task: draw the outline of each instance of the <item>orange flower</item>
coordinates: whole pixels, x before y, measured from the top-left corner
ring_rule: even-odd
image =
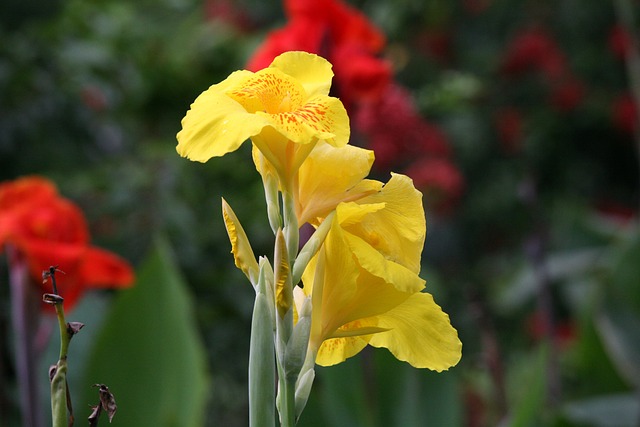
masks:
[[[42,271],[56,265],[67,274],[59,277],[59,293],[64,297],[66,309],[70,309],[87,289],[128,287],[133,281],[133,271],[126,261],[114,254],[90,245],[88,227],[83,214],[77,206],[59,195],[54,184],[44,178],[34,176],[0,183],[0,253],[6,244],[15,247],[20,255],[26,260],[32,277],[36,282],[41,283]],[[52,292],[51,285],[47,284],[43,286],[42,292]]]

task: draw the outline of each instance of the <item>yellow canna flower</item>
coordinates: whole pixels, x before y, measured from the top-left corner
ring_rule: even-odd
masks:
[[[312,353],[316,353],[316,363],[327,366],[339,363],[361,351],[367,345],[387,348],[400,360],[406,361],[416,367],[442,371],[456,364],[461,356],[461,344],[448,316],[434,301],[431,295],[423,292],[425,282],[419,276],[420,258],[426,230],[421,196],[407,176],[393,175],[390,181],[377,193],[353,202],[338,204],[335,219],[320,251],[310,262],[303,275],[304,289],[295,291],[311,296],[313,305],[309,346]],[[302,300],[298,294],[296,301]]]
[[[363,179],[368,175],[374,160],[374,155],[373,151],[368,150],[349,145],[337,148],[320,141],[314,148],[299,169],[297,178],[294,185],[294,196],[296,200],[296,214],[299,224],[310,223],[317,226],[339,203],[357,200],[380,191],[382,184],[377,181]]]
[[[254,144],[277,171],[279,178],[286,184],[317,142],[321,140],[337,147],[346,145],[349,137],[349,121],[345,108],[339,99],[328,96],[332,77],[331,64],[321,57],[303,52],[286,52],[276,58],[269,67],[255,73],[244,70],[234,72],[226,80],[212,86],[197,97],[182,121],[182,129],[177,136],[178,141],[177,150],[180,155],[195,161],[205,162],[213,157],[222,156],[239,148],[246,139],[251,138]]]

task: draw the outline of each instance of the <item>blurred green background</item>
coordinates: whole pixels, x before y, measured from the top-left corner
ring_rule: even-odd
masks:
[[[563,426],[630,427],[640,425],[640,180],[637,108],[629,72],[640,7],[636,0],[593,1],[565,0],[364,0],[348,2],[368,16],[388,37],[382,55],[393,63],[395,81],[410,91],[422,116],[443,132],[463,181],[462,192],[446,209],[438,209],[435,192],[424,191],[429,226],[422,267],[428,286],[459,332],[464,346],[461,364],[442,374],[414,370],[381,350],[368,350],[340,365],[321,369],[299,426]],[[220,212],[220,196],[228,200],[244,225],[257,254],[270,254],[273,238],[266,217],[261,184],[246,144],[237,152],[201,165],[181,158],[174,152],[181,119],[198,94],[243,66],[269,31],[286,23],[281,2],[272,0],[94,0],[4,0],[0,6],[0,181],[38,173],[55,180],[63,194],[81,205],[89,220],[94,243],[126,257],[138,270],[139,283],[130,292],[90,294],[70,317],[89,325],[73,342],[70,358],[77,424],[84,423],[86,404],[94,398],[89,385],[100,381],[110,386],[120,407],[112,425],[240,426],[247,425],[247,361],[253,293],[244,276],[234,268]],[[19,425],[10,339],[5,334],[1,357],[0,425]],[[8,286],[0,286],[2,332],[9,325]],[[44,357],[43,366],[55,362],[55,349]]]

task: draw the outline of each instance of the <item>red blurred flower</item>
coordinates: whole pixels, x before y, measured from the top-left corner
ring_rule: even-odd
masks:
[[[552,336],[555,341],[562,349],[565,349],[575,341],[577,334],[575,323],[570,319],[558,319],[553,326]],[[529,316],[526,320],[526,328],[529,334],[534,340],[539,341],[549,337],[545,335],[550,332],[546,330],[548,326],[546,323],[550,321],[543,316],[538,310]]]
[[[523,116],[519,109],[512,107],[508,107],[501,109],[496,113],[494,121],[497,134],[502,147],[506,153],[511,154],[518,153],[521,149],[524,135],[523,128],[524,121]]]
[[[53,183],[43,178],[33,176],[0,183],[0,251],[7,245],[12,245],[26,259],[34,283],[42,283],[42,271],[55,264],[66,273],[59,280],[59,291],[65,301],[67,308],[72,308],[82,294],[88,289],[96,288],[127,287],[133,282],[133,272],[128,263],[116,255],[101,249],[89,245],[89,233],[86,221],[80,209],[70,201],[61,197]],[[42,293],[51,292],[49,285],[43,285]]]
[[[435,60],[441,64],[448,64],[452,58],[452,33],[447,29],[428,29],[419,34],[415,39],[416,46],[424,55]]]
[[[635,226],[638,216],[638,212],[637,210],[613,200],[604,199],[597,202],[594,207],[597,215],[615,224],[623,226]]]
[[[391,67],[388,62],[378,57],[385,43],[384,35],[359,11],[336,0],[285,0],[285,10],[289,21],[286,26],[269,34],[266,40],[248,61],[247,69],[254,71],[267,67],[275,57],[284,52],[294,50],[300,50],[321,55],[334,64],[335,78],[335,86],[340,92],[340,96],[349,109],[349,103],[361,98],[374,98],[380,95],[381,89],[391,81]]]
[[[206,0],[204,4],[204,9],[205,17],[210,20],[219,20],[242,32],[249,31],[253,26],[251,20],[242,8],[238,7],[234,1],[230,0]]]
[[[611,29],[609,33],[608,40],[608,44],[609,48],[615,57],[622,60],[626,58],[629,49],[631,45],[631,37],[627,30],[623,26],[619,25],[614,25]]]
[[[553,106],[560,111],[567,112],[571,111],[578,107],[583,101],[585,93],[585,88],[581,81],[580,81],[574,77],[569,77],[561,80],[554,84],[552,88],[551,97],[550,101]]]
[[[452,155],[446,135],[439,128],[423,119],[420,115],[410,93],[393,82],[391,63],[379,57],[385,45],[385,36],[361,12],[339,0],[284,0],[285,12],[289,21],[283,28],[271,32],[248,62],[247,69],[254,71],[267,67],[277,55],[290,50],[302,50],[323,56],[332,63],[335,75],[332,92],[342,100],[352,119],[352,138],[375,151],[376,159],[375,165],[378,169],[403,168],[419,159],[434,157],[444,161]],[[441,55],[447,48],[448,41],[446,36],[433,45]],[[439,187],[440,192],[450,192],[454,186],[446,184],[444,179]],[[453,163],[448,160],[451,169],[455,170]]]
[[[565,56],[551,36],[540,28],[524,30],[511,40],[502,61],[501,71],[506,75],[513,76],[518,76],[530,72],[540,72],[550,80],[554,80],[560,77],[565,73],[566,67],[566,60]]]
[[[629,94],[624,94],[615,99],[612,106],[613,123],[620,130],[630,134],[634,132],[637,125],[638,112],[637,107],[632,96]]]
[[[386,89],[378,102],[372,103],[363,103],[355,114],[354,122],[359,131],[366,135],[369,140],[369,145],[376,153],[376,166],[383,168],[413,159],[418,155],[422,156],[426,155],[444,157],[451,155],[451,151],[446,137],[440,129],[424,120],[418,113],[410,93],[405,89],[392,83]],[[392,144],[395,149],[381,147],[387,144]],[[395,156],[385,157],[384,152],[390,154],[395,152]]]
[[[405,172],[408,176],[412,178],[416,187],[425,193],[427,197],[437,211],[444,213],[454,206],[455,203],[463,193],[464,187],[464,179],[456,167],[451,161],[445,158],[424,158],[413,162]]]

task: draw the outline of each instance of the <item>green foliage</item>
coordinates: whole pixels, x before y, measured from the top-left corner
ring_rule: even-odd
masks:
[[[418,371],[393,360],[384,350],[375,350],[331,368],[320,368],[300,426],[528,426],[579,427],[632,426],[638,419],[640,301],[639,166],[635,138],[617,122],[616,98],[630,90],[625,64],[612,48],[611,30],[617,23],[613,2],[492,0],[432,1],[350,0],[383,30],[389,43],[383,55],[393,63],[396,81],[412,92],[422,115],[441,127],[449,139],[466,185],[463,197],[447,212],[429,212],[423,274],[463,339],[462,364],[444,375]],[[284,23],[282,1],[231,0],[246,22],[242,27],[205,11],[217,1],[177,0],[22,1],[0,1],[0,181],[38,172],[54,179],[64,194],[81,204],[90,222],[93,241],[141,266],[137,286],[116,296],[113,306],[93,295],[71,316],[88,325],[70,344],[71,395],[83,397],[73,406],[79,420],[88,404],[98,403],[94,382],[108,385],[119,407],[112,425],[163,425],[155,416],[178,425],[202,425],[245,426],[247,418],[247,368],[253,291],[235,268],[219,212],[222,195],[234,207],[259,257],[273,248],[261,187],[246,145],[221,161],[200,165],[177,157],[175,136],[189,104],[200,92],[242,66],[267,31]],[[570,74],[551,82],[537,69],[510,76],[502,70],[507,51],[521,30],[543,28],[561,51]],[[16,420],[11,398],[16,386],[10,367],[0,372],[0,419]],[[554,89],[565,88],[565,78],[579,80],[585,92],[575,108],[562,109],[554,101]],[[546,280],[557,331],[540,331],[542,277]],[[547,406],[547,371],[553,358],[559,366],[560,401]],[[12,366],[4,332],[10,329],[7,303],[0,309],[0,361]],[[167,235],[174,252],[152,242],[157,234]],[[506,117],[510,126],[511,138],[497,124]],[[433,195],[426,193],[425,203],[432,207]]]
[[[426,371],[420,371],[398,361],[384,349],[367,349],[362,355],[362,360],[350,359],[340,365],[324,368],[316,368],[317,375],[309,402],[299,422],[300,427],[341,426],[368,427],[401,426],[405,427],[432,426],[452,426],[463,425],[463,407],[459,378],[454,371],[437,374]]]
[[[204,409],[207,395],[208,377],[204,349],[195,328],[191,298],[179,273],[166,242],[158,240],[148,258],[140,268],[135,287],[121,293],[115,302],[91,353],[85,375],[85,384],[106,384],[115,397],[119,409],[111,425],[118,426],[202,426],[204,421]],[[97,391],[87,386],[79,409],[98,404]]]

